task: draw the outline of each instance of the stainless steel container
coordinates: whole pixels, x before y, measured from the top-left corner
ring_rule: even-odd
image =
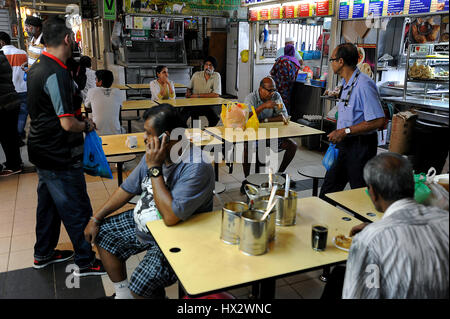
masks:
[[[269,183],[267,182],[265,182],[260,185],[260,195],[262,196],[266,195],[270,195],[272,189],[270,188],[269,187]],[[274,182],[272,185],[273,188],[276,184],[278,190],[283,189],[284,189],[284,185],[279,183]]]
[[[297,192],[289,190],[289,195],[286,199],[284,196],[285,191],[283,190],[277,190],[275,198],[278,199],[277,203],[274,208],[276,213],[275,224],[279,226],[288,226],[295,225],[296,220],[297,202]],[[264,201],[268,202],[269,196],[262,196],[258,201]]]
[[[220,237],[222,241],[228,244],[239,244],[239,233],[240,221],[242,213],[248,211],[249,208],[248,205],[242,202],[229,202],[224,205],[222,212],[222,216],[221,233]]]
[[[290,190],[287,198],[284,197],[285,190],[280,190],[276,192],[276,196],[278,199],[276,206],[276,225],[281,226],[290,226],[295,225],[296,221],[297,203],[297,196],[298,196],[296,192]]]
[[[267,218],[268,222],[268,230],[267,228],[269,242],[274,240],[275,238],[275,225],[277,213],[277,208],[278,204],[276,204],[272,210]],[[256,210],[260,210],[264,212],[266,211],[268,203],[269,196],[264,196],[254,201],[252,209]]]
[[[269,217],[262,221],[261,222],[261,218],[264,214],[264,211],[258,210],[250,210],[243,213],[241,218],[240,229],[240,235],[239,250],[243,253],[247,255],[254,256],[261,255],[267,252],[268,248],[268,231],[267,233]]]

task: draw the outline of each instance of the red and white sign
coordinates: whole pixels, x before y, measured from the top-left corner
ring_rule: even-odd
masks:
[[[295,18],[295,6],[284,6],[284,18]]]
[[[281,16],[281,7],[273,7],[275,8],[271,8],[271,19],[279,19],[283,18]]]
[[[269,9],[265,8],[259,11],[260,15],[260,20],[269,20]]]
[[[308,3],[301,3],[298,8],[300,18],[301,17],[309,17],[310,15],[310,4]]]
[[[329,2],[328,0],[326,1],[317,1],[316,4],[316,15],[319,16],[325,16],[329,15]]]

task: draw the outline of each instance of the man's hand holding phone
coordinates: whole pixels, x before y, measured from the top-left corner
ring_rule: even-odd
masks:
[[[167,154],[167,150],[169,139],[169,137],[165,131],[159,137],[153,136],[148,136],[145,141],[146,145],[146,159],[147,167],[151,168],[157,166],[163,166],[162,165],[166,159]]]

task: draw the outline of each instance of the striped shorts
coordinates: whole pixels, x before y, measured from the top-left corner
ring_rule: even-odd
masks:
[[[101,226],[98,234],[96,238],[96,244],[120,259],[120,260],[125,261],[131,256],[147,250],[147,252],[142,260],[131,275],[129,287],[132,292],[142,297],[153,298],[165,298],[165,292],[164,287],[170,286],[177,281],[177,277],[155,241],[144,243],[140,242],[136,236],[135,222],[133,215],[133,209],[105,219]]]

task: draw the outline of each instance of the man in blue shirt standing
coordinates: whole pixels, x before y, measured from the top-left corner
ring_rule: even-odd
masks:
[[[378,143],[377,130],[384,125],[384,112],[381,105],[378,91],[374,82],[357,68],[358,56],[357,48],[351,42],[338,45],[331,54],[330,63],[334,73],[342,77],[342,88],[339,96],[337,129],[331,132],[328,136],[330,142],[336,144],[339,150],[339,154],[333,165],[327,172],[319,197],[324,198],[324,194],[343,190],[348,181],[352,189],[366,186],[363,177],[363,169],[368,160],[376,155]]]

